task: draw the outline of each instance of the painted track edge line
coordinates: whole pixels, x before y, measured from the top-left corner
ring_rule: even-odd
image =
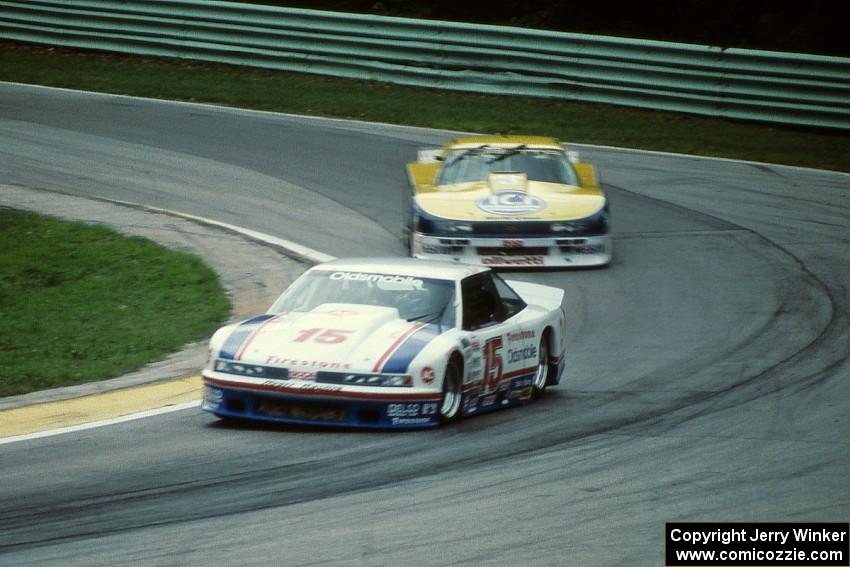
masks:
[[[0,445],[8,444],[18,442],[37,439],[113,425],[150,417],[189,409],[200,406],[202,400],[192,400],[194,401],[181,403],[112,418],[81,424],[31,433],[4,438],[0,438]]]
[[[336,259],[336,257],[323,253],[297,243],[254,230],[200,216],[151,206],[133,202],[97,197],[91,197],[99,200],[140,209],[152,212],[174,216],[199,223],[220,228],[266,244],[272,245],[283,249],[294,255],[315,263],[322,263]]]
[[[319,263],[336,259],[334,257],[284,239],[235,225],[198,216],[132,202],[96,197],[96,199],[117,204],[184,218],[191,221],[218,227],[260,242],[282,248],[296,255],[315,263]],[[200,405],[200,399],[194,401],[171,405],[108,419],[14,436],[4,438],[0,438],[0,445],[54,436],[67,433],[102,427],[193,408]]]

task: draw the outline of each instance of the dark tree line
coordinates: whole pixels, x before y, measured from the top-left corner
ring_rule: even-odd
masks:
[[[432,0],[428,2],[404,0],[252,0],[249,2],[304,8],[393,16],[435,19],[517,26],[582,33],[674,41],[715,46],[800,52],[844,56],[850,56],[850,3],[846,0],[809,0],[805,2],[786,3],[773,0],[717,0],[711,1],[679,0],[657,0],[653,2],[622,2],[550,0],[507,0],[495,2],[466,2],[462,0]]]

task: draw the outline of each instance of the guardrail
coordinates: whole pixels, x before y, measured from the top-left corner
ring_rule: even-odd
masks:
[[[605,103],[795,125],[850,129],[850,58],[758,51],[495,26],[340,13],[201,0],[42,0],[0,1],[0,39],[145,55],[184,58],[482,93],[531,96]]]

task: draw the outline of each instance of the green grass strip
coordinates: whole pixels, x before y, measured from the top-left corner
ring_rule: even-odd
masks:
[[[850,172],[850,132],[787,127],[597,104],[587,104],[534,98],[482,95],[394,85],[380,82],[351,80],[178,60],[135,57],[83,51],[46,48],[13,43],[0,43],[0,80],[157,98],[196,101],[247,108],[487,133],[551,134],[567,142],[606,145],[795,165]]]
[[[20,211],[0,209],[0,397],[37,390],[80,383],[121,375],[179,350],[185,343],[206,338],[230,313],[230,303],[214,272],[193,255],[161,247],[146,239],[123,236],[107,228],[51,219]]]

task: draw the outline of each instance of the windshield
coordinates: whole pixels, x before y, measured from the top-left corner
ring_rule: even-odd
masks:
[[[269,309],[269,313],[296,312],[306,312],[326,303],[347,303],[393,307],[398,309],[400,317],[407,320],[437,323],[445,328],[454,326],[454,281],[446,280],[340,270],[336,271],[315,270],[307,273],[293,283]]]
[[[495,148],[483,146],[476,148],[458,150],[450,154],[446,159],[438,180],[437,185],[446,185],[487,180],[489,173],[508,172],[524,172],[530,181],[546,182],[573,185],[579,184],[575,173],[564,153],[558,150],[540,149],[528,149],[523,146],[511,148]]]

